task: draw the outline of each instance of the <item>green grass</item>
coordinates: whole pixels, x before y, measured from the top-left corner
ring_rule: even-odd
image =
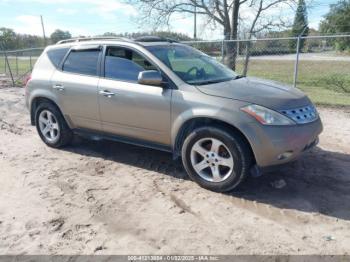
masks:
[[[15,58],[10,57],[8,60],[9,60],[9,62],[12,73],[15,77],[16,78],[17,76],[21,76],[30,71],[31,66],[30,65],[30,60],[28,59],[18,59],[17,64]],[[6,67],[6,70],[7,74],[9,73],[7,64],[6,66],[5,65],[5,61],[4,57],[0,56],[0,74],[5,73],[5,67]],[[34,66],[36,59],[37,58],[32,58],[32,66]]]

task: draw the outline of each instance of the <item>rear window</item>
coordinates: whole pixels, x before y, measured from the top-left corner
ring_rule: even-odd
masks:
[[[97,69],[98,60],[100,52],[100,50],[82,50],[74,51],[75,50],[71,51],[64,63],[63,67],[63,71],[81,74],[95,76],[98,74]]]
[[[56,68],[59,66],[62,60],[66,54],[68,52],[69,48],[60,48],[58,49],[53,49],[48,51],[47,54],[50,60]]]

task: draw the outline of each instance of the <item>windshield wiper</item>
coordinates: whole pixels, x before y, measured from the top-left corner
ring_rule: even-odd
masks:
[[[246,76],[242,75],[237,75],[234,79],[234,80],[244,78]]]
[[[218,83],[228,81],[235,79],[236,78],[227,78],[223,79],[220,79],[210,80],[198,82],[191,82],[188,84],[199,85],[204,85]]]

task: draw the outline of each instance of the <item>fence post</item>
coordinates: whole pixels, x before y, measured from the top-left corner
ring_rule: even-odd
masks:
[[[224,40],[222,40],[221,47],[221,62],[224,63]]]
[[[32,72],[32,54],[30,52],[30,58],[29,56],[30,60],[30,69]]]
[[[301,36],[299,35],[296,40],[297,40],[296,57],[294,71],[294,83],[293,85],[295,89],[297,85],[298,72],[299,62],[300,48],[300,44]]]
[[[3,52],[4,56],[4,72],[6,76],[7,74],[7,66],[5,52]]]
[[[10,65],[8,59],[6,52],[4,50],[5,60],[6,61],[9,71],[13,86],[15,86],[15,82],[13,77]]]
[[[18,76],[19,75],[18,62],[18,52],[16,52],[16,75]]]

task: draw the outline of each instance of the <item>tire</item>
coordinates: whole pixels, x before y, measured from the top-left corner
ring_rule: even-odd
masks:
[[[68,126],[64,118],[59,110],[56,106],[51,103],[45,102],[39,104],[35,112],[35,123],[37,131],[40,137],[44,143],[51,147],[56,148],[62,147],[67,145],[71,142],[73,137],[73,133]],[[46,120],[46,125],[44,121],[44,120]],[[50,131],[53,130],[53,133]]]
[[[207,189],[218,192],[225,192],[230,191],[238,186],[248,174],[252,164],[252,154],[249,146],[242,137],[238,134],[215,127],[204,127],[193,130],[186,138],[182,147],[182,158],[183,164],[190,178],[196,182],[201,186]]]

